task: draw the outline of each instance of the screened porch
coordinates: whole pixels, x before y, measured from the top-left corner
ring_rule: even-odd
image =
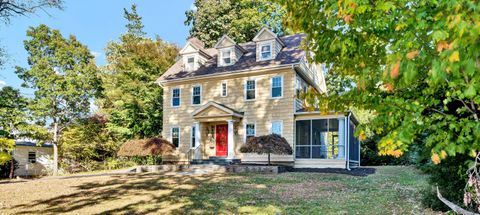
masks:
[[[356,127],[358,123],[354,116],[350,113],[339,115],[334,115],[322,116],[318,113],[305,113],[297,115],[296,119],[295,158],[295,167],[302,168],[313,168],[317,167],[322,168],[344,168],[348,169],[360,165],[360,142],[354,135]]]

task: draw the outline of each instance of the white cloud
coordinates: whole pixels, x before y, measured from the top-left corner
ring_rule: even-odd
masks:
[[[0,88],[2,88],[7,85],[5,81],[0,80]]]
[[[91,54],[96,58],[98,58],[104,54],[102,52],[92,51],[91,50]]]

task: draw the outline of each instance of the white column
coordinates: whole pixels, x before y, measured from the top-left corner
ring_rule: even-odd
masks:
[[[194,122],[195,130],[195,146],[196,148],[201,147],[201,138],[200,127],[200,123],[198,122]],[[201,159],[202,157],[200,153],[201,153],[201,150],[195,150],[195,155],[194,155],[196,159]]]
[[[234,157],[234,124],[235,120],[227,120],[228,124],[228,152],[227,159],[233,159]]]

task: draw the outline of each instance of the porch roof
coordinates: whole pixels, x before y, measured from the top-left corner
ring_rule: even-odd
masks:
[[[221,121],[237,119],[243,118],[243,112],[240,112],[233,109],[222,104],[213,101],[209,101],[209,102],[199,108],[192,113],[193,118],[199,121]]]

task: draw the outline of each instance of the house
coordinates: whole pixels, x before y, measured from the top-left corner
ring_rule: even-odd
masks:
[[[192,37],[180,51],[178,61],[165,72],[156,82],[164,89],[163,118],[163,136],[177,146],[176,155],[164,159],[186,163],[214,157],[234,162],[251,163],[267,162],[266,155],[242,154],[239,149],[249,137],[275,133],[285,137],[294,150],[294,155],[272,155],[272,161],[300,168],[317,168],[324,167],[349,168],[360,164],[360,142],[353,136],[357,122],[352,113],[321,114],[317,111],[307,111],[300,94],[312,88],[315,92],[327,92],[324,76],[325,66],[310,63],[307,59],[306,52],[302,49],[304,34],[298,34],[279,37],[269,29],[262,29],[251,42],[239,44],[226,35],[220,38],[214,48],[205,48],[203,42]]]
[[[53,166],[52,155],[53,157],[53,150],[52,145],[46,144],[39,145],[33,141],[21,140],[16,140],[16,147],[13,153],[13,157],[16,162],[18,162],[18,168],[14,171],[15,176],[32,176],[45,175],[50,172]]]

